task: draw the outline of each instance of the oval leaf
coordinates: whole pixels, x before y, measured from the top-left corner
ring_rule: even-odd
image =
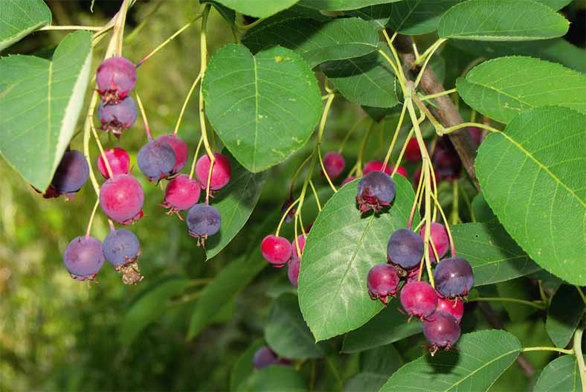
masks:
[[[317,341],[328,339],[355,329],[361,326],[383,309],[381,302],[372,300],[366,287],[366,277],[371,267],[377,264],[386,262],[386,246],[391,233],[397,229],[406,227],[414,197],[414,193],[411,184],[401,176],[396,176],[397,193],[394,203],[389,211],[376,215],[372,214],[362,217],[357,208],[355,200],[358,181],[354,181],[340,189],[326,204],[313,225],[305,246],[299,281],[299,302],[304,318]]]
[[[486,200],[507,231],[535,262],[548,271],[573,284],[586,286],[586,240],[585,236],[586,190],[583,183],[586,176],[586,116],[563,107],[543,107],[523,112],[513,119],[502,133],[493,133],[481,144],[476,162],[477,174]]]
[[[322,22],[308,18],[294,18],[265,26],[261,26],[250,31],[245,37],[243,42],[254,53],[266,48],[279,45],[293,50],[304,58],[312,68],[326,61],[339,60],[362,56],[377,50],[379,38],[376,28],[370,23],[358,18],[351,18],[337,19],[327,22]]]
[[[293,367],[289,366],[284,366],[274,365],[258,370],[252,374],[243,390],[249,392],[299,392],[308,390],[307,383]]]
[[[561,65],[528,57],[514,56],[495,59],[481,64],[468,73],[465,79],[460,77],[457,81],[458,93],[468,105],[485,115],[493,119],[507,124],[520,112],[536,107],[551,105],[564,106],[586,114],[586,75],[572,70]]]
[[[205,111],[216,132],[233,156],[247,169],[252,172],[262,171],[281,162],[303,146],[311,135],[320,117],[322,104],[320,92],[315,77],[308,66],[298,54],[286,48],[276,47],[261,52],[253,56],[244,46],[229,44],[215,53],[205,74],[203,85],[205,100]]]
[[[50,9],[43,0],[2,0],[0,3],[0,52],[15,43],[34,31],[42,27],[50,24],[52,20],[52,15]]]
[[[583,389],[580,377],[580,370],[575,356],[571,355],[564,355],[563,357],[557,358],[551,362],[544,368],[539,377],[533,391],[536,392],[581,392]]]
[[[68,35],[58,46],[51,61],[31,56],[13,56],[0,59],[0,152],[13,167],[32,185],[41,191],[48,187],[74,132],[75,127],[81,110],[88,81],[92,56],[91,45],[91,34],[80,31]]]
[[[549,7],[532,0],[469,0],[453,7],[444,14],[439,23],[438,34],[442,38],[489,41],[528,41],[555,38],[565,35],[569,27],[569,22],[562,16]]]
[[[545,327],[548,334],[554,344],[558,347],[563,348],[567,346],[573,335],[585,312],[582,299],[575,286],[562,285],[558,290],[553,297],[548,310],[547,318]]]
[[[442,351],[432,357],[427,354],[405,365],[391,376],[385,385],[381,388],[380,392],[420,392],[422,384],[426,391],[487,391],[497,379],[515,360],[522,349],[520,342],[515,336],[505,331],[495,330],[488,330],[463,335],[457,344],[458,350]]]
[[[452,233],[458,256],[463,257],[469,261],[474,271],[474,286],[481,286],[514,279],[542,269],[535,264],[507,233],[498,222],[487,222],[485,223],[470,223],[452,226]]]
[[[402,0],[301,0],[298,5],[314,9],[328,11],[342,11],[353,10],[361,8],[368,6],[396,2]]]
[[[463,0],[404,0],[392,5],[391,16],[388,26],[392,29],[406,35],[418,35],[430,33],[436,30],[442,15],[452,7]]]
[[[354,16],[368,21],[374,25],[378,30],[384,29],[389,20],[391,13],[391,4],[381,4],[379,5],[374,5],[348,12],[346,14],[350,16]]]
[[[240,13],[258,18],[265,18],[275,14],[292,6],[300,0],[289,0],[269,1],[247,0],[215,0],[216,2],[221,4]]]

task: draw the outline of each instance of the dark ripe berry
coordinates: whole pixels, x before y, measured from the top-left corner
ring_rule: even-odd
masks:
[[[395,197],[396,189],[394,181],[387,175],[378,171],[373,171],[364,176],[358,184],[356,200],[362,213],[372,209],[373,211],[378,212],[385,206],[389,206]]]
[[[89,176],[89,166],[85,157],[80,151],[73,150],[65,152],[52,180],[51,185],[59,194],[69,194],[77,192],[86,182]]]
[[[289,263],[288,268],[288,276],[290,283],[296,287],[298,286],[298,280],[300,268],[301,260],[302,259],[296,258]]]
[[[324,166],[327,173],[330,179],[335,179],[341,174],[345,167],[345,162],[344,158],[339,152],[331,151],[324,155],[323,160]]]
[[[174,150],[170,144],[161,140],[155,140],[149,142],[140,149],[136,159],[140,170],[152,182],[158,181],[171,175],[175,166],[176,158]]]
[[[365,165],[363,169],[363,174],[365,175],[371,172],[376,171],[382,172],[384,170],[382,170],[384,162],[380,161],[370,161],[365,164]],[[392,173],[392,167],[388,165],[385,168],[384,172],[389,175],[393,174]]]
[[[415,163],[421,160],[421,153],[418,142],[416,138],[411,138],[407,143],[407,145],[405,149],[404,157],[408,162]]]
[[[137,74],[135,65],[127,59],[122,57],[111,57],[101,63],[97,70],[96,81],[99,94],[102,96],[102,100],[107,104],[113,103],[117,103],[126,98],[135,86],[137,78]]]
[[[457,299],[455,300],[446,299],[438,298],[438,304],[435,312],[440,311],[451,314],[455,319],[459,324],[464,314],[464,306],[463,301]]]
[[[401,303],[407,313],[423,320],[435,312],[438,302],[438,297],[434,288],[426,282],[418,281],[411,281],[404,285],[401,291],[400,297]]]
[[[73,239],[69,244],[66,249],[63,257],[64,261],[64,265],[74,279],[81,280],[94,279],[96,275],[104,263],[103,248],[102,242],[93,237],[87,236],[81,236]]]
[[[261,244],[261,249],[263,257],[271,264],[276,267],[282,267],[288,262],[291,257],[292,253],[292,245],[287,239],[282,237],[278,237],[274,235],[267,235],[263,240]]]
[[[214,207],[204,204],[195,204],[189,211],[186,219],[189,230],[191,236],[198,239],[205,245],[205,241],[207,237],[215,234],[220,230],[221,218],[219,211]]]
[[[128,153],[124,149],[116,147],[105,149],[104,153],[114,176],[121,174],[128,174],[130,165],[130,159]],[[103,177],[107,179],[110,178],[102,155],[100,155],[98,159],[98,168]]]
[[[348,183],[356,179],[358,177],[352,176],[350,176],[343,180],[342,184],[340,185],[343,186]]]
[[[224,187],[229,182],[231,175],[231,170],[230,163],[227,157],[219,153],[214,153],[215,160],[212,171],[210,189],[213,190],[218,190]],[[208,179],[210,168],[210,158],[206,155],[201,156],[196,163],[196,175],[203,189],[207,188]]]
[[[188,158],[188,147],[186,143],[181,139],[174,135],[170,134],[171,135],[164,135],[160,136],[156,139],[161,141],[166,142],[172,147],[175,153],[176,160],[175,165],[172,171],[172,175],[178,173],[184,168]]]
[[[171,209],[171,212],[175,212],[189,209],[195,205],[199,200],[201,189],[200,185],[195,179],[190,179],[188,175],[184,174],[181,174],[171,180],[166,186],[163,207]]]
[[[437,291],[445,298],[453,298],[467,295],[472,287],[474,282],[472,269],[467,260],[458,257],[443,260],[437,265],[433,273]]]
[[[424,254],[424,244],[419,235],[412,231],[407,229],[399,229],[392,234],[387,245],[387,260],[401,267],[406,270],[409,270],[418,266]]]
[[[125,284],[135,284],[141,281],[143,277],[140,273],[137,261],[140,255],[140,244],[138,238],[131,231],[124,229],[120,229],[111,231],[104,240],[103,253],[107,261],[114,266],[116,270],[122,274],[122,279]]]
[[[97,113],[101,124],[100,130],[111,131],[115,136],[119,137],[123,131],[129,129],[135,122],[137,118],[137,109],[134,101],[130,96],[117,104],[110,104],[106,105],[102,102],[100,102]]]
[[[445,228],[441,223],[433,222],[430,227],[431,239],[434,245],[440,259],[445,256],[448,250],[449,246],[449,238],[447,232]],[[436,261],[435,252],[434,254],[432,246],[430,242],[429,247],[429,253],[431,261]],[[420,236],[423,241],[425,237],[425,231],[426,225],[424,224],[420,232]]]
[[[287,211],[287,215],[285,218],[285,222],[289,223],[290,222],[292,221],[295,215],[295,209],[294,207],[290,209],[289,208],[294,201],[294,200],[290,198],[285,201],[285,202],[281,208],[281,214],[285,214]]]
[[[304,236],[300,234],[297,238],[297,242],[299,246],[300,252],[301,250],[300,255],[297,250],[297,245],[295,240],[291,242],[292,250],[292,258],[295,259],[300,259],[303,252],[306,240]]]
[[[369,293],[372,299],[380,299],[384,304],[388,304],[389,296],[395,296],[398,290],[400,279],[395,268],[391,265],[387,264],[378,264],[371,268],[367,277],[367,285]]]
[[[468,131],[476,145],[476,147],[480,145],[484,138],[484,133],[483,129],[476,127],[470,127],[469,126]]]
[[[428,317],[430,318],[423,323],[423,331],[426,338],[432,345],[432,354],[439,348],[449,349],[456,343],[460,336],[461,331],[458,323],[452,315],[444,312],[439,311]]]
[[[432,158],[433,167],[441,177],[449,181],[453,181],[459,177],[462,167],[462,163],[455,149],[447,137],[442,137],[438,139]]]
[[[100,189],[100,205],[105,214],[111,219],[121,224],[126,225],[131,224],[142,217],[142,209],[144,201],[144,193],[141,185],[136,179],[129,175],[122,174],[110,179],[103,183]]]
[[[255,352],[253,359],[253,365],[255,369],[261,369],[278,363],[279,359],[275,353],[267,346],[263,346]]]

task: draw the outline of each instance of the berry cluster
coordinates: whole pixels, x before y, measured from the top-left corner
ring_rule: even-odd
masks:
[[[263,257],[276,268],[280,268],[288,264],[288,277],[292,285],[297,287],[301,261],[306,239],[304,235],[299,235],[296,240],[291,242],[285,238],[274,235],[271,234],[265,237],[261,244],[261,249]],[[299,246],[299,252],[297,247],[297,246]]]

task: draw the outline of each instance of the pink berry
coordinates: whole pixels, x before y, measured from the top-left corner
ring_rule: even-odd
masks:
[[[363,169],[363,174],[365,175],[373,171],[381,171],[382,173],[383,163],[385,162],[379,161],[370,161],[368,162],[367,162]],[[385,168],[384,172],[389,175],[393,174],[392,173],[392,167],[388,165]]]
[[[189,209],[197,203],[199,199],[201,190],[200,184],[195,179],[190,179],[188,175],[184,174],[181,174],[171,180],[166,186],[163,207],[172,209],[169,212],[175,212]]]
[[[291,257],[292,253],[292,247],[290,242],[286,239],[282,237],[278,237],[274,235],[267,235],[263,240],[261,244],[261,249],[263,257],[272,264],[276,267],[282,267],[288,262]]]
[[[424,319],[431,315],[436,309],[438,301],[438,297],[436,292],[432,286],[426,282],[418,281],[411,281],[404,285],[401,291],[400,299],[405,311],[409,314],[419,318]]]
[[[455,300],[448,299],[438,298],[438,303],[436,311],[440,311],[448,313],[452,315],[456,319],[459,324],[464,314],[464,306],[463,301],[457,299]]]
[[[227,157],[219,153],[214,153],[215,160],[212,171],[210,190],[218,190],[224,187],[229,182],[231,175],[231,170],[230,163]],[[196,164],[196,175],[203,189],[207,187],[209,171],[210,171],[210,160],[207,154],[199,158]]]
[[[420,151],[418,142],[416,138],[411,138],[407,143],[407,144],[404,155],[405,158],[408,162],[415,163],[421,160],[421,151]]]
[[[136,66],[128,59],[121,57],[111,57],[101,63],[97,70],[96,77],[98,92],[102,97],[104,104],[118,103],[126,98],[135,86],[137,78]]]
[[[342,184],[341,185],[343,186],[348,183],[356,179],[358,177],[352,176],[349,177],[343,180]]]
[[[447,232],[445,228],[441,223],[433,222],[430,227],[431,239],[434,245],[440,259],[444,257],[448,251],[449,245],[449,238]],[[429,251],[431,261],[436,261],[435,254],[432,247],[430,242],[429,247]],[[424,224],[421,229],[420,234],[422,241],[425,237],[425,231],[426,225]]]
[[[302,234],[297,237],[297,240],[302,256],[304,248],[306,239]],[[302,258],[298,254],[297,248],[295,240],[291,243],[292,249],[292,256],[294,259],[298,259]]]
[[[331,151],[324,155],[323,160],[324,166],[326,171],[328,175],[331,179],[335,179],[341,174],[345,167],[345,162],[344,158],[339,152]]]
[[[103,183],[100,189],[100,205],[105,214],[113,220],[121,224],[126,225],[131,224],[142,217],[142,209],[144,201],[144,193],[141,185],[133,176],[122,174],[109,179]]]
[[[288,267],[288,276],[290,283],[296,287],[298,286],[298,281],[299,273],[300,269],[301,259],[297,258],[298,259],[293,259],[290,263]]]
[[[371,268],[367,277],[367,285],[369,293],[372,299],[380,299],[385,304],[387,304],[389,300],[389,296],[395,296],[398,290],[400,279],[395,268],[388,264],[378,264]]]
[[[176,159],[175,165],[171,175],[178,173],[183,169],[187,161],[188,157],[188,146],[183,140],[172,134],[168,135],[164,135],[160,136],[155,140],[160,140],[168,143],[173,149],[175,153]]]
[[[129,169],[130,165],[130,159],[128,153],[124,149],[116,147],[106,149],[104,153],[114,176],[121,174],[128,174]],[[98,168],[103,177],[107,179],[110,178],[105,163],[101,154],[98,159]]]

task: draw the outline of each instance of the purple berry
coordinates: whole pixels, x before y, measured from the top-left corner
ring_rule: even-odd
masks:
[[[324,155],[323,160],[324,165],[326,172],[330,178],[330,179],[334,179],[338,177],[343,171],[345,167],[345,162],[344,158],[339,152],[331,151]]]
[[[275,267],[281,267],[285,265],[290,259],[292,254],[292,246],[290,242],[285,238],[276,236],[271,234],[264,238],[261,244],[261,251],[264,258]]]
[[[211,175],[211,181],[210,190],[218,190],[224,187],[229,181],[231,177],[231,168],[230,163],[227,157],[218,153],[214,153],[214,157],[215,159]],[[210,168],[210,158],[206,155],[201,156],[196,163],[196,170],[195,168],[196,175],[203,189],[205,189],[207,185]]]
[[[106,131],[111,131],[117,138],[121,135],[123,131],[129,129],[135,122],[137,118],[137,109],[134,101],[130,96],[117,104],[111,104],[105,105],[100,101],[97,112],[101,125],[100,129]]]
[[[183,210],[191,209],[198,201],[200,196],[201,188],[199,183],[185,174],[181,174],[171,180],[167,185],[165,191],[165,197],[162,206],[166,208],[170,208],[170,213],[174,213]]]
[[[432,354],[439,348],[449,349],[456,343],[460,336],[461,331],[458,322],[451,314],[439,311],[434,313],[429,319],[424,322],[423,327],[423,331],[426,338],[432,345]]]
[[[253,359],[253,365],[255,369],[261,369],[276,364],[280,361],[278,357],[268,346],[264,346],[259,349],[255,352]]]
[[[444,179],[450,181],[454,181],[459,177],[462,167],[462,163],[455,149],[447,137],[439,138],[432,156],[432,160],[433,166],[437,173]]]
[[[459,324],[464,314],[464,305],[462,301],[457,299],[455,300],[446,299],[438,298],[438,304],[436,309],[436,313],[440,311],[451,314],[457,321]]]
[[[85,157],[80,151],[73,150],[65,152],[52,180],[51,185],[59,194],[69,194],[77,192],[86,182],[89,176],[89,166]]]
[[[442,224],[436,222],[432,222],[430,229],[431,239],[434,245],[440,259],[445,256],[448,250],[449,246],[449,238],[447,232],[445,228]],[[431,261],[436,261],[435,252],[434,254],[433,249],[431,243],[429,243],[429,253]],[[426,225],[424,224],[421,229],[420,234],[421,239],[424,240],[425,236],[425,231]]]
[[[104,256],[107,261],[114,266],[116,270],[122,274],[122,279],[125,284],[135,284],[141,281],[143,277],[140,273],[137,261],[140,255],[140,244],[138,238],[131,231],[124,229],[120,229],[111,231],[104,240],[103,251]]]
[[[399,229],[392,234],[387,245],[387,256],[388,260],[406,270],[409,270],[418,266],[422,259],[424,252],[424,244],[419,235],[408,229]]]
[[[155,182],[167,177],[173,173],[173,168],[175,167],[176,157],[174,150],[170,144],[161,140],[155,140],[148,143],[141,148],[137,156],[137,162],[140,170],[150,181]]]
[[[93,280],[104,263],[104,258],[102,250],[103,246],[101,242],[97,239],[86,235],[74,238],[69,244],[66,249],[63,257],[65,266],[73,278],[81,281],[86,280]]]
[[[465,296],[468,294],[474,283],[473,271],[468,261],[462,258],[452,258],[443,260],[437,265],[433,273],[437,291],[445,298],[451,298]]]
[[[296,287],[298,286],[298,280],[300,269],[301,259],[297,258],[295,258],[289,263],[288,270],[288,278],[292,285]]]
[[[372,210],[375,212],[379,212],[383,206],[389,206],[394,199],[396,191],[395,184],[391,177],[384,173],[379,171],[372,171],[363,177],[358,184],[356,200],[362,213]]]
[[[125,99],[135,86],[137,78],[136,66],[128,59],[121,57],[112,57],[102,62],[97,69],[96,80],[98,92],[102,97],[104,104],[117,103]]]
[[[426,282],[418,281],[412,281],[405,284],[401,290],[400,299],[402,305],[407,313],[423,320],[435,312],[438,302],[438,295],[432,286]]]
[[[216,234],[220,229],[221,217],[219,211],[214,207],[204,204],[195,204],[189,211],[186,219],[189,230],[191,236],[198,239],[201,243],[205,245],[205,241],[207,237]]]
[[[144,200],[144,193],[141,185],[136,179],[129,175],[118,175],[103,183],[100,189],[100,205],[105,214],[111,219],[119,223],[126,225],[131,224],[143,216],[142,211]]]
[[[384,304],[388,303],[389,296],[395,296],[398,290],[400,279],[395,268],[388,264],[379,264],[371,268],[367,277],[367,285],[369,293],[372,299],[380,299]]]
[[[176,162],[174,168],[173,166],[172,175],[179,173],[184,167],[187,161],[188,157],[188,146],[183,140],[172,134],[166,135],[159,136],[156,140],[167,142],[173,149],[175,153],[176,158]]]
[[[130,166],[130,158],[128,154],[124,149],[116,147],[104,150],[104,153],[114,176],[121,174],[128,174]],[[107,179],[110,178],[102,155],[100,155],[98,159],[98,168],[103,177]]]

